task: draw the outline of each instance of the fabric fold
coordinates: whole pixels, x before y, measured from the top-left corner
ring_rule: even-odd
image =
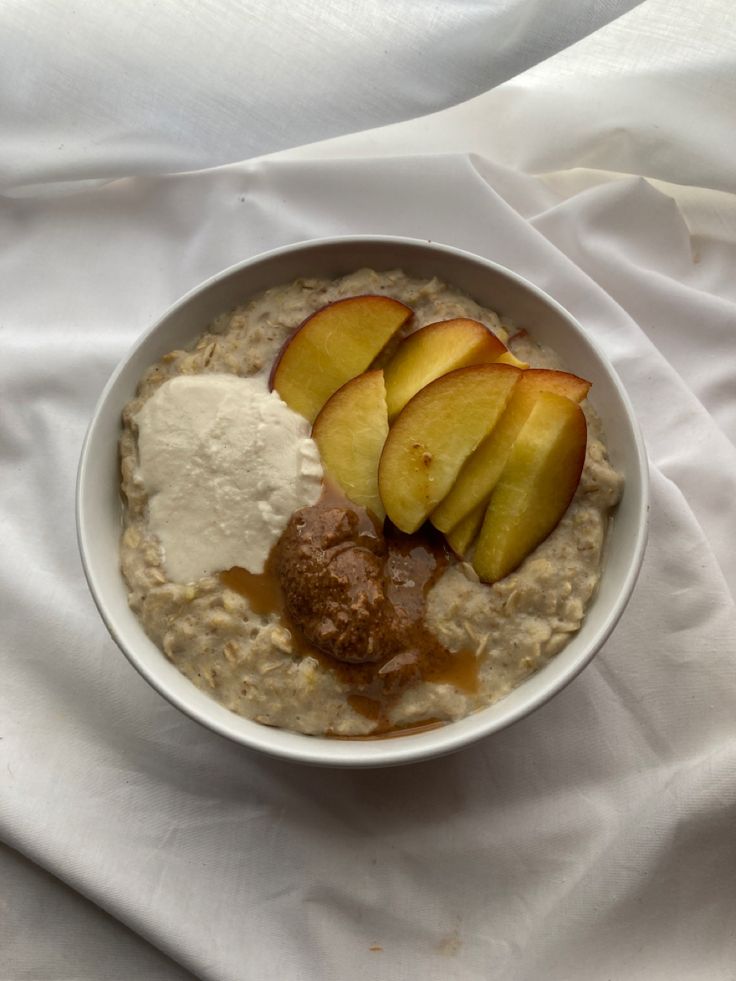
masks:
[[[729,546],[736,463],[724,427],[734,407],[724,381],[734,338],[727,326],[734,305],[719,283],[728,273],[732,245],[709,240],[707,282],[676,208],[648,185],[626,178],[562,196],[540,180],[513,174],[488,158],[450,154],[376,160],[266,161],[194,174],[120,182],[53,201],[15,200],[0,232],[15,244],[0,260],[12,288],[5,298],[6,322],[14,328],[0,365],[5,401],[1,424],[10,477],[0,487],[6,545],[1,568],[4,676],[0,767],[13,770],[0,795],[0,832],[4,840],[145,937],[201,978],[267,977],[277,963],[283,976],[331,980],[374,977],[377,971],[408,978],[561,977],[687,978],[701,971],[726,979],[724,952],[734,949],[726,918],[711,914],[733,899],[730,811],[736,804],[732,642],[736,615],[727,587],[735,572]],[[559,696],[523,722],[454,756],[402,770],[358,773],[306,770],[251,754],[194,725],[147,687],[109,640],[82,583],[72,527],[74,472],[85,424],[106,377],[140,331],[180,294],[214,271],[256,252],[308,236],[381,231],[445,241],[506,263],[549,291],[575,314],[620,370],[644,429],[653,463],[652,526],[644,572],[622,621],[594,663]],[[718,382],[712,387],[695,366],[706,339]]]

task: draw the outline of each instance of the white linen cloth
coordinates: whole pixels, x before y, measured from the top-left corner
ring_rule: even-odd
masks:
[[[5,842],[169,955],[176,965],[124,939],[86,908],[74,923],[77,947],[92,929],[97,953],[77,960],[62,939],[53,886],[39,887],[40,911],[2,887],[0,977],[20,977],[21,943],[48,929],[61,960],[48,960],[47,977],[255,978],[615,979],[732,979],[736,955],[736,739],[734,502],[736,495],[736,433],[733,136],[724,125],[734,107],[727,10],[711,4],[711,21],[682,2],[665,7],[692,21],[662,20],[664,4],[645,4],[588,41],[517,80],[445,114],[273,159],[197,173],[122,181],[61,196],[29,191],[3,200],[0,216],[2,455],[0,832]],[[554,294],[606,349],[634,401],[650,451],[653,488],[650,542],[640,583],[617,630],[593,663],[566,691],[525,721],[452,757],[407,768],[359,773],[307,769],[258,757],[194,725],[147,688],[107,637],[82,580],[73,528],[74,475],[84,429],[105,378],[141,330],[183,291],[232,262],[274,245],[337,232],[387,232],[443,240],[504,262]],[[605,93],[612,114],[580,105],[579,126],[564,115],[578,89]],[[691,103],[674,105],[659,81],[674,63]],[[619,49],[631,53],[623,88],[609,88]],[[525,167],[559,171],[539,179],[518,172]],[[582,151],[592,127],[597,137],[589,159]],[[4,864],[11,881],[22,859]]]
[[[226,163],[436,111],[481,93],[556,53],[637,5],[639,0],[498,0],[487,4],[469,0],[344,0],[332,4],[309,0],[161,0],[147,4],[136,0],[8,0],[0,6],[0,129],[3,139],[0,161],[0,186],[188,170]]]

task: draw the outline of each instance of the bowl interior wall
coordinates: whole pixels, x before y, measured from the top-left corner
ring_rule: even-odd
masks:
[[[422,242],[361,239],[310,243],[269,254],[219,275],[177,303],[138,343],[107,384],[92,422],[81,460],[78,493],[79,538],[86,572],[96,603],[115,640],[144,677],[179,708],[225,735],[265,751],[305,761],[336,765],[385,765],[439,754],[511,723],[547,699],[580,670],[610,632],[633,585],[642,552],[646,505],[646,470],[641,443],[622,387],[581,328],[558,306],[519,277],[467,254]],[[214,317],[267,288],[302,277],[337,277],[366,265],[382,271],[401,267],[409,274],[438,277],[456,286],[481,303],[510,318],[559,353],[568,369],[593,381],[591,400],[602,419],[612,461],[627,480],[607,546],[604,577],[581,630],[553,661],[500,702],[444,729],[395,739],[366,742],[325,740],[267,728],[231,713],[192,685],[156,648],[130,610],[118,562],[121,511],[117,446],[121,412],[146,369],[169,351],[195,341]]]

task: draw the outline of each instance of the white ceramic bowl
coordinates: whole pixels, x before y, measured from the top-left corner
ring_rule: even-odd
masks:
[[[519,720],[552,697],[574,678],[606,641],[630,597],[643,557],[647,526],[648,474],[644,447],[629,399],[611,366],[582,328],[558,303],[520,276],[492,262],[448,246],[403,238],[369,236],[318,240],[278,249],[233,266],[188,293],[145,333],[111,377],[97,404],[82,451],[77,485],[77,522],[80,553],[91,592],[111,635],[132,664],[155,689],[193,719],[236,742],[286,759],[323,765],[365,767],[407,763],[450,752]],[[477,301],[529,328],[534,337],[556,349],[568,369],[593,381],[592,400],[604,424],[612,463],[625,475],[625,488],[608,541],[600,587],[580,631],[559,655],[500,702],[446,727],[412,735],[372,741],[317,738],[268,727],[233,714],[189,682],[149,639],[128,606],[118,555],[121,520],[118,455],[121,412],[146,368],[170,351],[192,342],[215,316],[269,287],[303,276],[335,277],[365,266],[381,269],[402,268],[409,274],[440,277],[474,297]]]

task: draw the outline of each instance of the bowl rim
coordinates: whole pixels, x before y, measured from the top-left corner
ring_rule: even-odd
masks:
[[[616,371],[596,341],[589,336],[577,319],[552,296],[522,275],[497,262],[464,249],[430,240],[393,235],[351,234],[309,239],[267,250],[233,264],[200,282],[175,301],[139,336],[117,364],[97,400],[82,445],[76,480],[75,507],[77,541],[84,575],[98,611],[110,635],[132,666],[159,694],[193,720],[216,733],[242,745],[280,759],[321,766],[364,768],[411,763],[445,755],[512,725],[536,710],[565,688],[585,668],[608,639],[630,599],[642,565],[647,540],[650,491],[648,462],[642,433],[630,399]],[[583,654],[559,672],[553,682],[504,712],[502,699],[459,720],[433,730],[389,738],[376,739],[311,736],[264,725],[225,709],[228,718],[208,717],[208,711],[179,696],[121,635],[117,624],[106,605],[104,590],[97,578],[91,558],[92,548],[86,522],[90,449],[110,395],[135,354],[162,325],[204,291],[250,267],[289,254],[336,246],[359,246],[373,243],[435,251],[488,267],[553,308],[598,357],[624,409],[633,439],[640,502],[636,517],[636,530],[633,547],[619,592]],[[191,688],[219,709],[225,708],[190,682]]]

